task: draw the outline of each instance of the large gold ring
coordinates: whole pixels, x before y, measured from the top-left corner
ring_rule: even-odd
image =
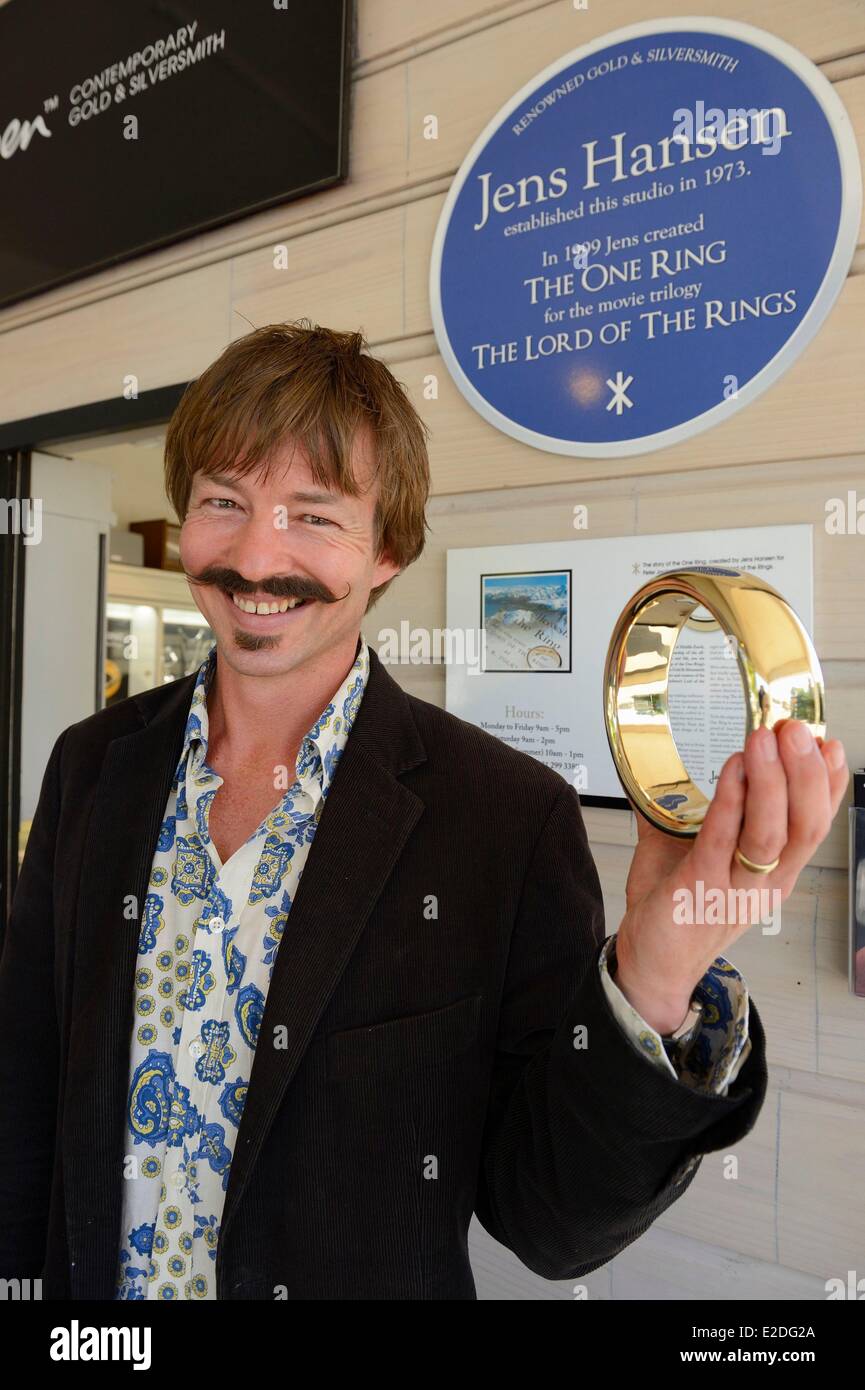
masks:
[[[760,864],[747,858],[737,845],[734,851],[734,856],[739,863],[747,870],[759,874],[767,874],[773,871],[777,867],[780,862],[780,856],[776,857],[771,863],[765,864]]]
[[[680,837],[698,833],[710,801],[689,775],[676,748],[668,712],[668,683],[671,658],[678,636],[697,608],[704,607],[712,617],[695,621],[709,629],[716,623],[734,649],[744,691],[745,738],[759,726],[770,728],[790,717],[804,722],[816,738],[825,736],[825,690],[818,658],[806,629],[782,596],[762,579],[748,573],[715,567],[670,571],[651,580],[632,597],[617,620],[608,649],[604,675],[605,730],[618,775],[631,802],[644,817],[664,831]]]

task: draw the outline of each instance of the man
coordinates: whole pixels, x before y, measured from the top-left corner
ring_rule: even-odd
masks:
[[[763,1027],[741,977],[722,953],[750,924],[680,927],[673,918],[676,889],[751,887],[755,877],[734,854],[775,870],[755,880],[786,897],[837,811],[849,775],[837,740],[819,746],[800,722],[757,734],[725,766],[703,828],[690,849],[641,822],[619,930],[606,941],[600,888],[573,787],[552,770],[430,703],[406,695],[359,633],[364,613],[423,548],[428,475],[424,427],[398,383],[355,334],[337,334],[303,323],[259,329],[233,344],[187,391],[167,430],[165,483],[182,525],[182,564],[217,643],[199,673],[115,705],[67,729],[53,747],[16,894],[0,971],[0,1275],[43,1278],[45,1297],[105,1299],[474,1299],[465,1241],[472,1212],[531,1269],[551,1279],[580,1278],[635,1240],[689,1186],[703,1154],[731,1148],[754,1126],[767,1085]]]

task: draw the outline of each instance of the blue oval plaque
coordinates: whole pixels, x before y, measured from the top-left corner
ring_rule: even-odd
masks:
[[[848,116],[831,85],[803,54],[766,32],[738,22],[691,18],[624,28],[563,57],[524,87],[483,130],[454,179],[435,234],[430,281],[432,315],[439,348],[463,395],[490,423],[525,443],[556,453],[591,456],[635,454],[674,444],[728,417],[772,384],[809,343],[841,290],[855,248],[862,198],[859,160]]]

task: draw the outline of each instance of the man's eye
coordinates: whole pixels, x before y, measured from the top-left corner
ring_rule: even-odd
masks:
[[[317,516],[313,514],[305,514],[304,519],[312,520],[317,523],[322,523],[325,525],[331,525],[333,524],[330,519]]]
[[[210,503],[217,505],[217,509],[225,509],[218,504],[226,504],[226,507],[230,508],[236,505],[232,499],[221,497],[216,497],[214,498],[205,498],[204,500],[205,504]]]

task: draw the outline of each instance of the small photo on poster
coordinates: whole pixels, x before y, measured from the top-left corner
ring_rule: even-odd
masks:
[[[571,671],[571,569],[484,574],[480,576],[481,627],[483,632],[483,672],[499,672],[566,673]]]

